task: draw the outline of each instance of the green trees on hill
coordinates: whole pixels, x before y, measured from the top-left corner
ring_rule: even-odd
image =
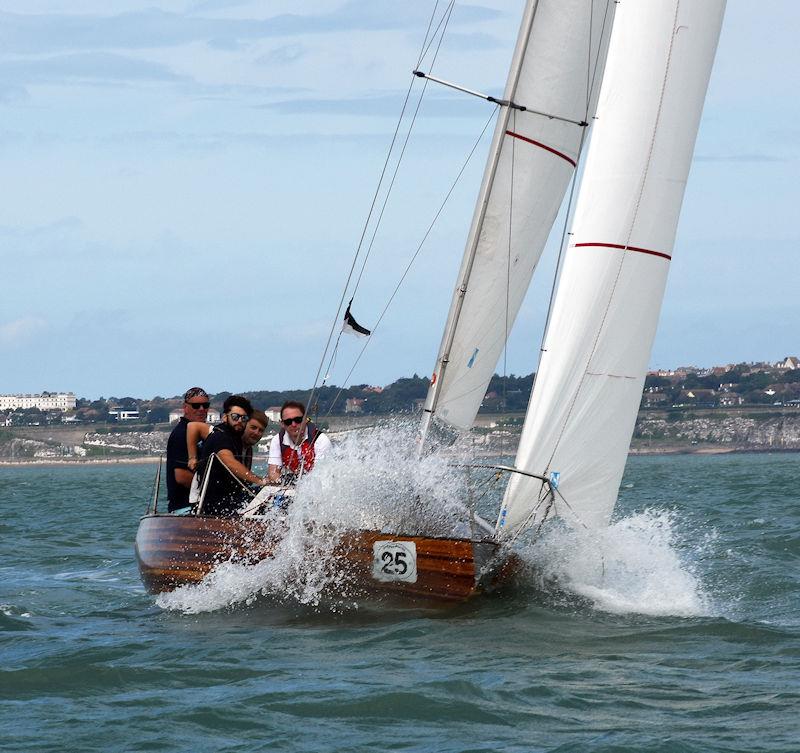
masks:
[[[315,394],[314,401],[317,407],[316,415],[343,414],[348,399],[358,399],[361,414],[381,415],[413,412],[420,409],[428,391],[430,380],[415,374],[410,377],[402,378],[383,388],[362,384],[343,389],[336,387],[323,387]],[[496,375],[492,378],[481,408],[481,412],[516,411],[525,411],[533,382],[533,374],[522,377],[512,376],[503,377]],[[287,400],[307,401],[309,395],[308,390],[292,390],[288,391],[253,391],[244,394],[256,405],[265,407],[278,406]],[[214,396],[214,403],[222,402],[229,392]]]
[[[763,364],[740,364],[727,368],[701,373],[683,370],[664,376],[651,374],[646,377],[642,405],[646,408],[690,407],[694,405],[714,406],[763,405],[796,405],[800,395],[800,369],[783,369]],[[420,410],[429,388],[429,378],[415,374],[383,387],[360,384],[344,388],[325,386],[315,392],[316,411],[312,411],[320,420],[326,416],[356,412],[368,415],[407,414]],[[33,409],[0,412],[0,421],[12,425],[41,425],[59,423],[65,418],[83,423],[116,424],[116,418],[108,412],[114,408],[139,411],[139,418],[125,423],[153,425],[167,423],[170,412],[181,409],[181,396],[165,398],[159,395],[147,401],[128,396],[93,399],[78,398],[76,412],[67,416],[58,412],[43,412]],[[495,374],[491,379],[480,409],[481,413],[522,412],[527,408],[535,374],[502,376]],[[309,401],[309,389],[251,391],[244,393],[258,408],[265,409],[282,405],[286,400]],[[218,410],[231,392],[222,392],[212,396],[212,406]]]

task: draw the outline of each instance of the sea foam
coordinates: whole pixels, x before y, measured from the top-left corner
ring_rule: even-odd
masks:
[[[692,563],[693,556],[698,553],[681,546],[678,533],[679,527],[673,513],[664,510],[648,509],[620,519],[603,529],[574,529],[556,524],[547,527],[542,536],[525,550],[524,555],[529,567],[545,589],[556,589],[585,598],[597,609],[613,613],[635,613],[649,615],[702,616],[711,614],[711,604]]]

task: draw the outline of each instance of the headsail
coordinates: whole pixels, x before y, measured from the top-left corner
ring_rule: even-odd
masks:
[[[615,6],[613,0],[528,0],[504,96],[527,110],[504,106],[499,115],[494,138],[425,408],[424,432],[432,414],[453,427],[469,429],[481,403],[577,163],[587,125],[594,114]]]
[[[554,512],[588,526],[606,525],[615,502],[632,435],[672,253],[678,218],[725,6],[724,0],[650,0],[644,3],[622,3],[617,13],[599,106],[576,208],[570,246],[566,253],[534,389],[516,459],[516,467],[541,475],[560,474]],[[548,513],[541,482],[516,475],[509,481],[498,525],[501,535]]]

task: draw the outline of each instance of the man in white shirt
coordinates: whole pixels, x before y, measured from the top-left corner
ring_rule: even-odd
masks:
[[[281,430],[271,441],[268,465],[268,476],[270,483],[294,483],[303,474],[312,470],[316,461],[325,455],[331,448],[331,440],[306,418],[306,409],[303,404],[295,401],[288,401],[281,407]]]

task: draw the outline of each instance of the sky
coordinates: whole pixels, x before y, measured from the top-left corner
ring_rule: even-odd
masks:
[[[312,386],[433,7],[432,0],[275,0],[252,2],[241,0],[0,0],[0,164],[5,192],[0,207],[0,393],[70,391],[84,397],[177,395],[196,383],[213,392]],[[798,238],[800,110],[799,4],[791,0],[729,1],[683,208],[661,320],[651,359],[652,368],[769,360],[800,354]],[[429,88],[352,308],[361,325],[374,326],[491,111],[491,105],[441,87]],[[350,379],[350,383],[387,384],[402,376],[432,371],[488,148],[484,137]],[[523,5],[521,0],[476,0],[457,4],[436,64],[436,74],[478,91],[502,92]],[[503,372],[525,374],[534,371],[557,245],[552,241],[514,328]],[[328,381],[343,384],[364,341],[343,339]]]

